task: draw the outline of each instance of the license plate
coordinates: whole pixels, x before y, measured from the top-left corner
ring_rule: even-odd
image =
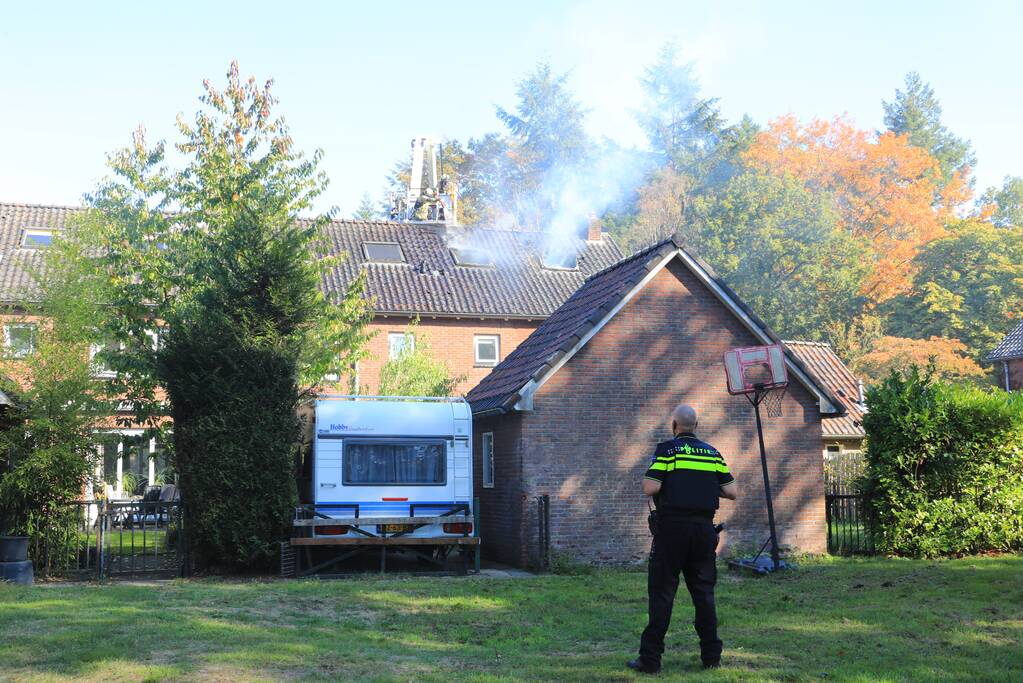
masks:
[[[413,526],[408,524],[386,524],[381,526],[384,533],[401,533],[408,532],[413,530]]]

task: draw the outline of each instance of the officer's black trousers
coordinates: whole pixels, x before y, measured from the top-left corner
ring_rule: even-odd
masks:
[[[653,541],[648,570],[649,621],[642,635],[639,654],[642,661],[659,666],[664,649],[664,638],[670,623],[674,601],[679,582],[679,573],[683,575],[695,609],[695,628],[700,640],[701,658],[704,664],[718,664],[723,644],[717,637],[717,622],[714,595],[716,576],[715,555],[717,536],[711,521],[675,521],[661,520],[659,530]]]

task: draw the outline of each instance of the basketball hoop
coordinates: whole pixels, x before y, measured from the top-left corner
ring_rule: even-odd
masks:
[[[770,532],[770,537],[753,560],[742,559],[731,561],[736,566],[752,568],[756,571],[768,571],[781,569],[786,565],[780,559],[760,408],[761,403],[765,404],[768,417],[781,417],[783,398],[788,381],[784,349],[780,344],[734,349],[724,353],[724,361],[728,392],[733,395],[744,395],[754,408],[764,483],[764,487]],[[761,554],[769,543],[771,551],[771,568],[767,567],[758,562]]]
[[[784,351],[780,344],[774,345],[733,349],[724,354],[724,360],[728,390],[732,395],[761,393],[786,386],[788,382]]]

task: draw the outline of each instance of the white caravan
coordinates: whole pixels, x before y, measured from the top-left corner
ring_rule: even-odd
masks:
[[[325,396],[315,401],[312,496],[316,514],[336,518],[381,518],[434,517],[446,515],[472,516],[471,409],[463,398],[434,398]],[[461,536],[472,532],[471,522],[426,525],[388,524],[377,531],[416,537]],[[359,535],[348,525],[333,527],[316,527],[316,535]]]

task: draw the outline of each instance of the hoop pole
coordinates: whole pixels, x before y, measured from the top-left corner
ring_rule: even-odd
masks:
[[[761,461],[763,474],[766,501],[770,531],[771,555],[774,570],[780,569],[780,557],[777,539],[776,527],[766,454],[760,410],[760,403],[767,394],[766,391],[757,390],[752,401],[755,412]]]

